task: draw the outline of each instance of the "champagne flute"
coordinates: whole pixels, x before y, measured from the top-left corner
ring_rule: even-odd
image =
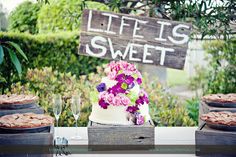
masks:
[[[53,112],[56,119],[57,127],[58,129],[58,124],[60,115],[62,111],[62,102],[61,95],[59,94],[54,94],[53,97],[53,101],[52,99],[53,103]]]
[[[78,119],[80,115],[81,105],[81,100],[80,95],[73,95],[71,99],[71,110],[76,122],[76,136],[72,137],[71,139],[77,140],[82,139],[78,134]]]

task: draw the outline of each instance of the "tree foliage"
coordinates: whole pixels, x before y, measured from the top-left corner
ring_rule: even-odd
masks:
[[[65,31],[78,30],[80,27],[81,20],[80,19],[82,12],[83,9],[86,8],[98,10],[109,10],[109,8],[105,5],[101,3],[95,2],[86,2],[82,0],[55,0],[49,4],[43,5],[43,6],[40,11],[38,20],[38,24],[39,32],[41,33],[50,32]]]
[[[32,34],[36,34],[38,31],[37,27],[36,26],[38,17],[38,13],[41,5],[37,3],[34,3],[30,1],[26,1],[22,3],[12,11],[9,17],[9,28],[7,28],[11,31],[18,32],[27,32]]]
[[[12,81],[11,77],[13,76],[15,71],[16,71],[19,77],[21,77],[22,71],[22,66],[20,60],[21,59],[28,61],[28,59],[25,54],[17,43],[10,41],[0,41],[0,82],[1,92],[4,93],[4,91],[6,88],[10,88]],[[18,58],[21,57],[20,59]]]
[[[235,9],[236,5],[234,0],[222,0],[218,1],[212,0],[170,0],[172,1],[164,0],[134,0],[136,1],[130,0],[94,0],[108,4],[112,10],[118,10],[124,13],[135,13],[140,14],[144,16],[159,17],[166,19],[182,21],[188,22],[192,22],[194,27],[193,34],[201,34],[202,40],[206,35],[219,37],[223,36],[226,40],[229,34],[236,33],[231,26],[235,21],[236,17],[236,13]]]
[[[203,91],[206,93],[235,93],[236,91],[236,54],[235,56],[236,48],[236,38],[232,38],[231,40],[225,41],[219,41],[217,40],[205,43],[204,48],[209,55],[210,55],[209,60],[209,64],[211,68],[209,70],[206,76],[207,80],[207,90]]]

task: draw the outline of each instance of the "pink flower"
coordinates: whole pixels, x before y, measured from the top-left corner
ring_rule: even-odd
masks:
[[[144,124],[145,120],[143,116],[139,114],[136,116],[136,123],[137,125],[141,125]]]
[[[112,104],[113,103],[114,95],[111,93],[106,96],[106,101],[107,103]]]
[[[111,70],[116,64],[115,61],[113,61],[109,63],[108,66],[108,68],[109,66]]]
[[[135,71],[136,69],[136,68],[134,64],[130,64],[127,68],[128,71]]]
[[[107,92],[105,90],[104,92],[100,92],[99,95],[99,99],[104,99]]]
[[[132,75],[133,73],[133,72],[128,70],[124,70],[123,73],[126,75]]]
[[[117,73],[115,71],[111,71],[108,75],[108,78],[112,80],[115,80],[116,76]]]
[[[114,97],[113,102],[112,101],[113,106],[121,106],[122,104],[121,100],[119,96],[115,96],[117,97]]]
[[[131,103],[130,99],[129,98],[125,96],[121,96],[121,101],[122,105],[127,106]]]
[[[120,66],[121,67],[124,69],[128,68],[128,67],[130,64],[128,62],[124,61],[119,61],[118,63]]]
[[[116,65],[113,69],[116,73],[120,72],[118,71],[121,70],[121,67],[118,65]]]

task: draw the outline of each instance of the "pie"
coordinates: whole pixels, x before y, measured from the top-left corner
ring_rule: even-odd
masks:
[[[213,94],[207,95],[202,97],[202,100],[206,102],[211,102],[226,103],[236,103],[236,93],[232,93],[228,94]]]
[[[200,118],[202,120],[209,123],[213,124],[217,124],[231,126],[236,126],[236,113],[225,111],[221,111],[223,112],[210,112],[206,114],[202,114]]]
[[[0,95],[0,105],[9,104],[20,104],[33,103],[37,101],[38,99],[38,97],[33,95],[26,95],[20,94],[22,95],[13,94],[11,95]]]
[[[50,116],[42,114],[29,113],[25,113],[23,114],[17,114],[7,115],[0,117],[0,127],[11,128],[31,128],[47,126],[52,125],[54,122],[54,118],[53,118]]]

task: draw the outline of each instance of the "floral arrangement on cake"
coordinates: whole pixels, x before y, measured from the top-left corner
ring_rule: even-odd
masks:
[[[142,83],[142,77],[140,73],[135,66],[136,65],[123,61],[113,61],[108,64],[108,66],[105,70],[105,72],[110,80],[114,80],[116,83],[115,85],[109,88],[108,87],[107,88],[105,83],[101,83],[97,86],[97,90],[99,93],[98,104],[99,104],[101,108],[106,109],[110,106],[108,105],[118,106],[122,105],[127,107],[126,111],[130,113],[132,116],[136,125],[142,125],[145,121],[145,117],[140,114],[140,106],[144,104],[144,103],[148,104],[149,102],[148,96],[146,92],[142,89],[140,89],[138,93],[133,90],[132,89],[136,86],[140,86]]]

